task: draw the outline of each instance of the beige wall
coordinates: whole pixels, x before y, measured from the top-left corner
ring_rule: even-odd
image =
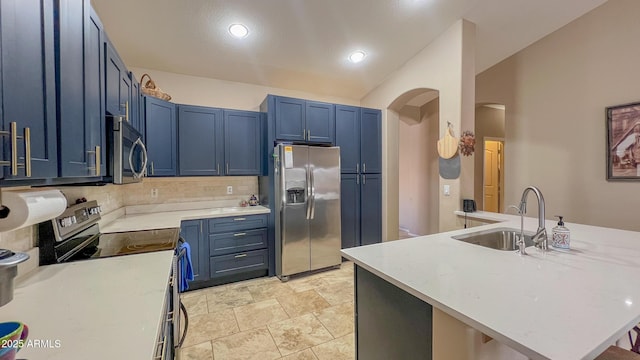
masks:
[[[474,170],[475,174],[474,191],[476,203],[479,210],[483,209],[483,200],[484,152],[484,142],[485,138],[504,138],[505,134],[505,114],[504,110],[483,106],[477,106],[475,114],[475,130],[476,142],[474,158],[475,163]]]
[[[425,235],[437,232],[438,228],[438,191],[439,179],[437,154],[434,150],[438,136],[439,114],[438,98],[420,107],[414,107],[418,111],[409,119],[402,116],[399,125],[399,173],[403,175],[399,177],[399,226],[416,235]]]
[[[458,135],[461,128],[473,128],[475,102],[474,97],[475,80],[474,57],[475,25],[461,19],[375,89],[362,99],[362,106],[383,109],[383,240],[397,238],[398,227],[399,171],[398,161],[399,157],[399,126],[398,113],[390,108],[395,101],[415,89],[431,89],[438,90],[440,95],[440,134],[442,134],[448,121],[452,123]],[[439,231],[456,228],[456,221],[453,211],[459,209],[462,197],[473,196],[473,160],[463,159],[463,172],[460,179],[452,180],[440,180],[440,188],[445,184],[451,185],[451,197],[440,196],[439,217]]]
[[[179,104],[185,104],[255,111],[259,111],[260,105],[268,94],[285,96],[350,105],[359,106],[361,102],[357,99],[326,96],[304,92],[222,80],[178,74],[142,68],[130,68],[139,81],[143,73],[148,73],[152,78],[158,87],[172,96],[172,102]]]
[[[640,230],[638,218],[638,182],[606,182],[606,150],[605,107],[613,105],[640,101],[640,74],[638,70],[640,27],[637,16],[640,12],[640,2],[633,0],[612,0],[477,76],[477,103],[495,102],[506,105],[505,188],[506,205],[518,202],[523,189],[527,185],[538,185],[545,196],[548,219],[558,214],[565,216],[566,221],[635,230]],[[530,206],[528,211],[535,215],[535,206]]]

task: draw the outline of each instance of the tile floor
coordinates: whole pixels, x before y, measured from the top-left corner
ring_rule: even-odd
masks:
[[[355,358],[354,337],[354,309],[353,264],[345,261],[340,268],[293,278],[284,284],[275,277],[256,279],[183,293],[181,298],[189,314],[189,332],[177,358],[182,360],[233,359],[243,360],[247,359],[266,360],[272,359],[295,360],[338,360]]]

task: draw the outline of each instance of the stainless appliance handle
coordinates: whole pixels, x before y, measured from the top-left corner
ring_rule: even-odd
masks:
[[[306,219],[310,219],[311,217],[311,179],[309,165],[307,165],[309,164],[305,165],[305,170],[307,189],[306,188],[307,195],[305,200],[306,206]]]
[[[139,137],[133,144],[130,150],[129,155],[129,164],[134,178],[139,178],[143,177],[146,169],[148,160],[148,156],[146,148],[144,144]],[[141,167],[141,171],[139,173],[134,170],[133,161],[133,151],[137,145],[141,147],[143,156],[143,163]]]
[[[310,170],[311,190],[311,206],[310,219],[314,219],[315,211],[315,180],[313,167],[312,165]]]

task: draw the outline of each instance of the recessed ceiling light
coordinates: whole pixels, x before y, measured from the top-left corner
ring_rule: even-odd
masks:
[[[362,61],[366,57],[366,53],[364,51],[358,50],[351,53],[348,58],[352,63],[358,63]]]
[[[233,24],[231,25],[230,25],[228,30],[230,34],[237,38],[244,38],[248,35],[249,31],[247,27],[245,25],[241,24]]]

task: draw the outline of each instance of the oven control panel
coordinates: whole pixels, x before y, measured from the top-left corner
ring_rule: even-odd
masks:
[[[53,220],[57,241],[61,240],[69,235],[87,228],[97,222],[100,218],[101,209],[95,200],[72,205],[65,210],[62,214]]]

